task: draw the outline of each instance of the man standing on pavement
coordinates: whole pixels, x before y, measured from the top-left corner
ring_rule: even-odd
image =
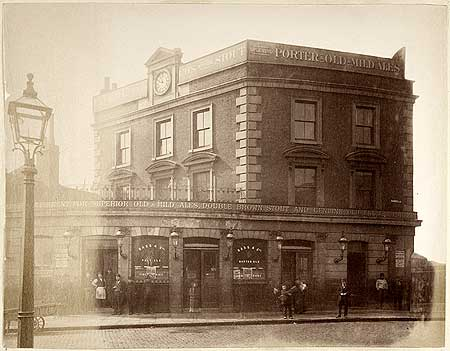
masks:
[[[337,317],[337,318],[341,317],[341,312],[343,306],[344,308],[344,317],[346,317],[348,313],[348,302],[349,292],[346,279],[345,278],[341,278],[340,287],[339,285],[338,294],[338,303],[339,311]]]
[[[122,308],[124,300],[126,289],[126,283],[121,280],[121,278],[120,274],[116,274],[116,281],[114,287],[113,285],[114,301],[114,310],[113,315],[119,314],[119,316],[122,312]]]
[[[379,298],[379,308],[381,309],[384,307],[383,306],[385,295],[388,289],[388,285],[387,281],[384,276],[384,273],[380,273],[380,277],[377,279],[376,284],[376,288],[378,292]]]

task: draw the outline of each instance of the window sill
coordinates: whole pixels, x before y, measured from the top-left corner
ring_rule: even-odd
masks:
[[[188,150],[189,153],[193,153],[202,151],[206,151],[214,149],[213,148],[211,144],[210,146],[209,146],[198,148]]]
[[[111,168],[115,169],[123,168],[131,166],[131,163],[126,163],[128,164],[115,165]]]
[[[322,145],[322,143],[321,141],[313,140],[300,140],[295,139],[291,140],[291,143],[298,144],[315,145]]]
[[[380,146],[376,145],[372,145],[358,144],[353,143],[352,146],[353,148],[364,149],[368,149],[375,150],[380,149]]]
[[[154,157],[153,156],[152,161],[156,161],[166,159],[173,157],[173,154],[166,154],[168,155],[163,155]]]

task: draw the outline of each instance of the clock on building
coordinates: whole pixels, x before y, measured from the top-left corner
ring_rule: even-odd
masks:
[[[169,71],[167,70],[162,70],[156,74],[156,77],[154,83],[154,89],[156,94],[158,95],[162,95],[166,93],[170,87],[171,83],[171,76]]]

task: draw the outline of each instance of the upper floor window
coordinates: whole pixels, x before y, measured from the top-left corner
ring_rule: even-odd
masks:
[[[115,136],[116,153],[115,154],[116,156],[115,165],[118,166],[130,165],[131,142],[130,133],[130,129],[122,131],[116,133]]]
[[[294,98],[292,102],[291,131],[291,142],[311,144],[317,144],[321,143],[321,100],[319,99],[310,98],[304,99]]]
[[[374,105],[366,104],[355,104],[353,111],[353,146],[362,147],[375,148],[379,148],[379,110],[378,106]]]
[[[193,187],[192,185],[193,193],[193,201],[211,201],[210,191],[211,193],[211,184],[210,180],[212,172],[208,171],[193,173]]]
[[[212,109],[210,105],[209,107],[194,111],[192,114],[192,126],[193,134],[192,138],[193,142],[192,149],[209,149],[212,145]]]
[[[316,206],[317,189],[316,174],[316,168],[311,168],[295,167],[294,181],[295,185],[295,205],[302,206],[309,206],[311,207]]]
[[[173,117],[161,119],[154,121],[154,129],[155,151],[155,158],[159,158],[164,157],[171,156],[173,152]]]
[[[170,177],[166,178],[156,179],[154,183],[155,185],[155,190],[154,199],[157,200],[171,200],[171,196],[172,182]]]
[[[370,209],[374,208],[374,176],[373,172],[367,171],[356,171],[353,173],[354,195],[354,202],[355,208],[362,209]]]

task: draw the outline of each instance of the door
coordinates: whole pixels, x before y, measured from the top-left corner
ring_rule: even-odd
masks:
[[[286,250],[282,250],[282,273],[281,275],[282,279],[282,283],[294,284],[295,280],[299,279],[307,284],[308,288],[306,292],[305,298],[306,306],[311,306],[312,276],[312,254],[310,251],[302,250],[288,250],[284,249]]]
[[[205,308],[211,308],[218,307],[219,286],[218,267],[218,250],[212,250],[208,251],[201,251],[202,258],[202,262],[201,295],[201,306]]]
[[[219,287],[218,264],[218,250],[196,249],[185,249],[184,254],[184,307],[189,308],[189,289],[193,282],[197,282],[200,292],[200,296],[199,306],[203,308],[214,308],[219,306]]]
[[[349,242],[348,246],[347,261],[347,275],[348,287],[351,294],[351,304],[354,306],[363,306],[367,305],[367,243],[363,242]]]

